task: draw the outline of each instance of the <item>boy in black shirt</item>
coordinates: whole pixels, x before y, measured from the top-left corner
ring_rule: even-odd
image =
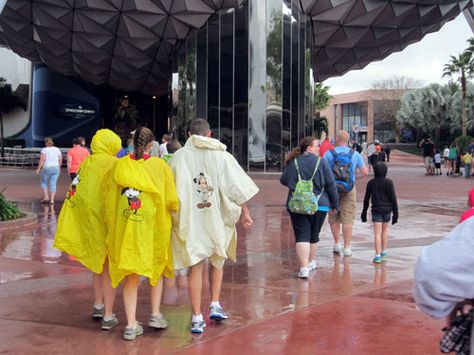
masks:
[[[374,166],[374,178],[369,181],[367,185],[361,217],[362,222],[367,222],[367,212],[369,205],[369,200],[371,200],[372,207],[371,208],[372,220],[374,224],[374,243],[376,255],[372,262],[379,263],[387,258],[388,224],[393,212],[392,225],[398,222],[398,206],[393,183],[390,179],[386,178],[387,172],[387,165],[383,162],[378,161]]]

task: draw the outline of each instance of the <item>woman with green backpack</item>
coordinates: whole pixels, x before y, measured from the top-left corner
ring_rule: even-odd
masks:
[[[333,174],[326,160],[319,158],[319,141],[314,137],[306,137],[301,140],[300,145],[291,152],[286,162],[286,166],[280,179],[281,183],[288,187],[289,191],[286,206],[290,216],[296,240],[296,251],[300,267],[298,275],[301,279],[308,279],[310,271],[316,269],[316,255],[319,239],[319,234],[327,214],[331,210],[337,211],[339,202],[337,190]]]

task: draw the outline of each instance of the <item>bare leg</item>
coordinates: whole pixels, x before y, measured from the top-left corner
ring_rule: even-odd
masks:
[[[93,273],[93,277],[94,295],[94,305],[98,306],[99,305],[103,305],[104,303],[104,290],[103,279],[102,274],[97,274]]]
[[[384,223],[382,224],[381,237],[381,243],[382,251],[386,251],[387,250],[388,238],[388,223]]]
[[[110,276],[108,268],[108,261],[106,260],[103,270],[102,274],[103,280],[103,286],[104,300],[105,308],[104,317],[108,317],[112,316],[113,312],[113,308],[115,300],[116,294],[117,289],[112,287],[111,282]]]
[[[352,237],[352,232],[353,228],[352,224],[343,224],[342,228],[343,230],[344,243],[344,247],[349,247],[351,243]]]
[[[51,197],[50,201],[53,202],[54,202],[54,200],[56,193],[55,192],[51,192]]]
[[[374,222],[374,246],[376,254],[376,255],[380,255],[382,247],[381,246],[381,241],[382,227],[382,223],[376,222]]]
[[[151,287],[151,299],[152,315],[160,315],[160,309],[161,301],[163,286],[163,277],[161,277],[157,283],[157,285]]]
[[[311,261],[316,259],[317,251],[318,247],[318,243],[310,243],[310,255],[309,259],[310,263]]]
[[[336,244],[340,242],[340,225],[339,223],[335,223],[330,225],[334,240]]]
[[[193,315],[200,315],[201,313],[202,283],[202,276],[203,274],[204,260],[199,263],[194,265],[189,268],[188,281],[189,296],[191,301],[191,304]]]
[[[296,252],[300,266],[301,267],[308,267],[309,260],[310,254],[310,243],[306,242],[297,242],[296,245]]]
[[[219,268],[213,267],[215,266],[210,266],[211,272],[211,302],[217,302],[219,301],[222,284],[223,276],[223,267]]]
[[[48,189],[43,189],[44,199],[45,200],[49,200],[49,198]]]
[[[138,290],[139,276],[135,274],[127,275],[123,286],[123,292],[124,304],[126,313],[127,321],[127,327],[134,328],[137,324],[136,317],[137,295]]]

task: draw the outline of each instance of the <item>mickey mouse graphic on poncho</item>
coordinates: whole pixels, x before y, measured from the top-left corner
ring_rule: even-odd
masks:
[[[75,207],[75,202],[70,199],[76,194],[77,190],[77,185],[79,184],[80,180],[80,176],[79,171],[76,176],[71,183],[71,184],[68,190],[66,198],[67,206],[73,208]]]
[[[208,184],[208,182],[206,176],[202,173],[200,173],[198,177],[193,179],[195,184],[196,182],[197,186],[197,191],[200,195],[201,199],[201,202],[196,205],[200,209],[209,208],[213,205],[209,202],[209,198],[213,195],[214,188]]]
[[[144,216],[138,213],[141,206],[141,201],[139,198],[141,191],[130,187],[122,188],[122,192],[121,194],[126,196],[128,201],[129,208],[124,210],[123,213],[124,216],[132,221],[139,222],[143,221]]]

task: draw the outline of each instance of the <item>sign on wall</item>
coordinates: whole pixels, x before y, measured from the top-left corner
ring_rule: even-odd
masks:
[[[90,118],[96,115],[96,109],[94,106],[81,104],[64,104],[59,106],[59,115],[76,119],[81,119]]]

